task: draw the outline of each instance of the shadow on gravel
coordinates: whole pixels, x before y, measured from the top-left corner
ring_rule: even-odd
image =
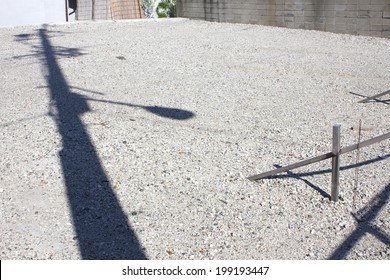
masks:
[[[86,97],[82,97],[87,100],[117,105],[121,105],[136,108],[140,108],[161,117],[168,118],[176,120],[186,120],[191,118],[195,116],[193,112],[181,109],[165,107],[157,106],[146,106],[129,103],[115,101],[109,100],[90,98]],[[69,87],[75,89],[82,91],[103,96],[107,94],[97,91],[93,91],[86,89],[74,86]]]
[[[39,46],[33,46],[33,54],[28,55],[40,58],[44,67],[45,76],[50,94],[50,115],[55,121],[62,140],[63,148],[59,154],[66,187],[66,191],[76,234],[74,238],[78,243],[80,253],[83,259],[147,259],[135,233],[130,226],[126,215],[122,209],[101,163],[95,148],[91,141],[90,137],[80,118],[81,114],[91,111],[86,98],[79,94],[72,92],[57,61],[57,56],[78,56],[83,55],[80,49],[71,49],[52,46],[49,40],[49,35],[54,33],[42,28],[37,31],[38,34],[22,34],[16,36],[16,40],[24,43],[28,40],[39,40]],[[147,111],[162,116],[182,120],[194,116],[191,112],[174,109],[158,107],[142,107]],[[119,102],[104,101],[115,104]],[[15,57],[22,58],[27,56]],[[135,105],[125,104],[131,106]]]
[[[304,182],[309,186],[321,194],[323,197],[330,198],[330,195],[323,190],[319,187],[315,185],[308,180],[303,178],[304,177],[324,174],[329,173],[333,172],[332,171],[331,169],[325,169],[327,170],[322,170],[309,172],[299,173],[289,171],[288,170],[286,175],[275,175],[264,178],[262,179],[275,179],[294,178],[300,180]],[[371,164],[380,161],[388,159],[390,156],[390,154],[388,154],[383,156],[379,156],[373,159],[368,160],[354,164],[349,165],[340,167],[340,171],[356,168]],[[283,166],[275,164],[274,166],[275,168],[279,168],[283,167]]]
[[[173,108],[164,107],[156,106],[145,106],[128,103],[114,101],[98,99],[90,98],[84,98],[91,101],[93,101],[118,105],[122,105],[130,107],[141,108],[151,113],[152,113],[161,117],[173,119],[178,120],[185,120],[194,117],[194,113],[185,110]]]
[[[147,259],[134,232],[128,223],[126,215],[123,211],[100,162],[97,153],[81,120],[80,116],[90,110],[86,100],[79,95],[71,92],[67,82],[57,62],[55,49],[51,46],[46,29],[39,29],[43,55],[42,59],[46,69],[46,78],[50,91],[50,110],[62,137],[63,148],[60,153],[60,158],[75,230],[80,252],[83,259]]]
[[[390,105],[390,99],[386,100],[382,100],[378,98],[374,98],[367,102],[368,103],[374,103],[372,102],[387,104],[385,105]],[[352,92],[348,92],[351,94],[357,96],[365,98],[363,99],[371,98],[372,98],[372,97]],[[383,92],[385,93],[389,92],[387,91],[388,92]]]
[[[373,235],[379,240],[388,246],[390,245],[390,236],[372,223],[378,215],[380,211],[384,208],[389,201],[390,195],[390,184],[388,184],[367,206],[360,210],[356,214],[352,214],[358,224],[356,229],[335,249],[329,258],[331,260],[344,259],[353,248],[356,243],[368,233]]]

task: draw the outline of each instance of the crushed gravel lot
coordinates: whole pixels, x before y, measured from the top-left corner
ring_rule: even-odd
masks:
[[[357,143],[359,133],[349,128],[359,126],[359,119],[365,129],[361,134],[362,141],[390,131],[390,94],[364,104],[358,101],[390,89],[390,40],[378,38],[240,24],[214,23],[181,19],[95,22],[0,28],[0,131],[1,259],[345,259],[390,259],[390,139],[341,156],[340,201],[330,202],[331,161],[327,160],[254,182],[246,177],[331,151],[332,125],[338,123],[342,126],[341,147]]]

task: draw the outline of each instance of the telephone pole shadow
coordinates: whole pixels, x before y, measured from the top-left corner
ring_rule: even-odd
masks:
[[[134,231],[129,224],[126,215],[123,211],[100,161],[96,150],[80,117],[90,110],[87,100],[77,93],[72,92],[61,70],[56,58],[56,49],[51,45],[46,28],[41,28],[39,32],[41,47],[41,58],[45,66],[46,79],[49,90],[51,111],[62,139],[63,147],[59,154],[69,204],[76,234],[75,238],[77,241],[82,259],[147,259],[143,249]]]

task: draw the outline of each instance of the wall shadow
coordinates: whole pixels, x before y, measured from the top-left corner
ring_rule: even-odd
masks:
[[[356,229],[333,251],[329,258],[331,260],[344,259],[353,248],[357,242],[367,234],[372,234],[379,240],[385,244],[390,246],[390,236],[379,228],[372,224],[372,223],[378,215],[380,211],[384,208],[389,201],[390,195],[390,184],[388,184],[378,195],[374,197],[372,201],[365,207],[353,215],[358,224]]]

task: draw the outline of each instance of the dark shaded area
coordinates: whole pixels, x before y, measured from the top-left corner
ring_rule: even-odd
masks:
[[[215,21],[219,22],[219,10],[216,18],[214,15],[215,11],[214,10],[214,6],[216,3],[218,8],[219,4],[219,1],[217,0],[203,0],[203,6],[204,14],[205,18],[203,19],[210,21]]]
[[[263,178],[261,179],[275,179],[294,178],[300,180],[304,182],[309,186],[318,192],[324,197],[330,198],[330,195],[319,187],[315,185],[308,180],[303,178],[304,177],[324,174],[333,172],[332,171],[332,169],[328,169],[324,170],[314,171],[308,172],[298,173],[290,171],[287,171],[285,175],[275,175]],[[373,159],[368,160],[354,164],[349,165],[340,167],[340,171],[356,168],[371,164],[377,162],[387,159],[390,155],[390,154],[388,154],[383,156],[379,156]],[[283,166],[275,164],[274,166],[275,168],[279,168],[283,167]]]
[[[70,8],[74,10],[78,9],[77,8],[77,0],[68,0],[69,5],[69,9]]]
[[[82,98],[85,100],[111,104],[116,105],[129,106],[127,107],[139,108],[143,109],[158,116],[171,119],[178,120],[186,120],[191,118],[195,116],[193,112],[181,109],[157,106],[146,106],[129,103],[109,100],[90,98],[80,94],[80,98]],[[69,86],[69,88],[75,89],[89,93],[100,95],[106,95],[100,92],[86,89],[74,86]]]
[[[171,108],[156,106],[138,106],[156,115],[167,118],[179,120],[185,120],[193,117],[195,115],[191,112],[179,109]]]
[[[70,9],[74,10],[68,14],[71,15],[75,13],[76,13],[77,9],[77,0],[68,0],[68,5],[69,9]]]
[[[386,100],[382,100],[377,98],[372,98],[374,99],[370,100],[367,102],[365,103],[372,103],[374,102],[381,103],[385,104],[390,105],[390,99]],[[361,97],[366,98],[370,98],[370,96],[367,96],[352,92],[349,92],[350,94]]]
[[[376,157],[376,158],[368,160],[353,164],[345,166],[340,167],[340,171],[361,167],[384,160],[390,157],[390,153],[385,155]],[[332,169],[324,169],[326,170],[321,170],[308,172],[298,173],[294,173],[294,176],[298,176],[301,177],[319,175],[328,173],[332,173]],[[269,179],[274,178],[283,178],[290,177],[287,175],[276,175],[268,177]],[[277,165],[273,165],[278,168],[283,166]]]
[[[100,99],[88,98],[84,98],[87,100],[99,102],[126,106],[130,107],[141,108],[149,112],[159,116],[161,117],[173,119],[178,120],[186,120],[191,118],[194,117],[194,113],[185,110],[174,108],[163,107],[157,106],[145,106],[128,103]]]
[[[351,233],[334,251],[328,259],[334,260],[339,259],[344,259],[352,249],[356,243],[368,233],[373,235],[386,245],[390,245],[390,236],[379,228],[372,224],[372,223],[381,211],[389,201],[390,195],[390,184],[388,184],[368,205],[353,215],[358,224],[354,232]]]
[[[287,175],[278,175],[270,177],[268,178],[284,178],[291,177],[302,181],[308,185],[310,187],[321,194],[323,197],[330,198],[330,195],[319,187],[315,185],[308,180],[303,178],[299,174],[289,171],[287,171]],[[277,165],[273,165],[277,168],[281,168],[283,166]]]
[[[147,259],[134,232],[128,223],[126,214],[122,210],[98,157],[97,153],[81,120],[80,116],[90,110],[86,100],[78,94],[71,92],[67,82],[56,60],[56,55],[61,55],[64,48],[60,48],[60,53],[50,44],[46,29],[39,29],[42,48],[42,60],[45,66],[46,78],[50,93],[51,100],[50,104],[52,113],[62,138],[63,148],[59,154],[75,231],[82,259]],[[79,53],[71,50],[71,54]]]
[[[55,121],[62,140],[63,148],[59,154],[69,204],[76,236],[74,238],[78,243],[80,253],[83,259],[138,259],[142,260],[147,258],[135,233],[128,223],[127,215],[123,211],[106,174],[86,129],[81,120],[81,115],[89,111],[88,100],[142,108],[151,113],[164,117],[181,120],[187,119],[195,115],[191,112],[178,109],[153,106],[140,106],[127,103],[88,98],[71,90],[76,89],[95,94],[104,95],[98,92],[70,86],[66,80],[57,61],[57,57],[78,57],[86,54],[80,49],[55,46],[51,45],[49,38],[64,36],[63,32],[48,31],[45,27],[32,34],[20,34],[15,36],[17,41],[32,47],[32,53],[13,57],[17,59],[32,57],[37,57],[41,59],[46,80],[50,95],[50,107],[49,114]],[[33,40],[38,40],[36,45]]]

